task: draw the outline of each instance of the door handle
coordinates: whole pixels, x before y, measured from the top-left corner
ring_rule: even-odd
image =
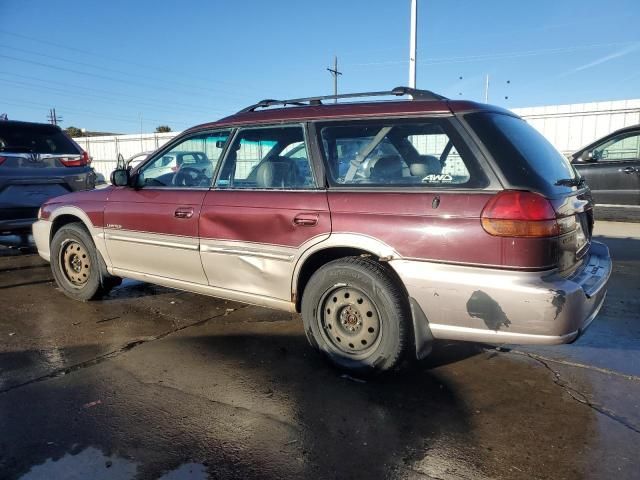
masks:
[[[302,226],[317,226],[319,219],[319,214],[299,214],[294,217],[293,222],[295,225]]]
[[[188,219],[193,217],[194,212],[193,208],[189,207],[180,207],[175,210],[174,215],[177,219],[178,218]]]
[[[630,166],[623,169],[620,169],[617,171],[622,172],[628,174],[637,173],[638,171],[639,170],[635,168]]]

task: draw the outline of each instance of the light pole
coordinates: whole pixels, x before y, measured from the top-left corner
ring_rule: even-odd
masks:
[[[409,88],[416,88],[416,72],[417,50],[417,0],[411,0],[411,14],[410,37],[409,71]]]

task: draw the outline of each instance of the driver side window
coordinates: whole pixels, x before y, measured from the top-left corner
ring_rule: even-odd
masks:
[[[188,137],[167,151],[165,151],[142,166],[139,172],[138,184],[142,187],[154,187],[209,188],[212,183],[214,172],[230,134],[229,130],[196,134]]]
[[[636,159],[640,158],[640,134],[636,133],[626,134],[615,137],[594,149],[593,155],[596,160],[607,161],[620,161]]]

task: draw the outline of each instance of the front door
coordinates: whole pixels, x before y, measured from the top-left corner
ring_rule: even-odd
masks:
[[[213,172],[229,135],[228,131],[192,134],[181,139],[154,155],[137,170],[136,187],[116,187],[110,195],[105,210],[105,239],[109,255],[116,274],[134,276],[141,274],[192,283],[208,284],[200,260],[198,222],[204,198],[212,183]],[[183,158],[195,159],[191,163],[170,162],[166,159],[179,159]]]
[[[249,296],[266,297],[281,301],[291,301],[291,281],[296,259],[305,249],[329,237],[331,226],[326,191],[317,184],[310,164],[303,125],[241,129],[232,143],[220,172],[215,188],[206,194],[200,218],[201,254],[203,266],[211,286]]]
[[[585,179],[591,189],[595,204],[607,205],[640,206],[640,132],[626,132],[613,137],[592,149],[591,153],[592,161],[585,163],[576,163],[576,168]]]

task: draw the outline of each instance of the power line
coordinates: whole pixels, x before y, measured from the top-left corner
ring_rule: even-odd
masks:
[[[35,42],[60,48],[95,57],[101,57],[116,63],[120,63],[134,66],[137,68],[142,68],[154,70],[161,72],[164,74],[172,74],[166,68],[157,66],[141,64],[142,63],[124,60],[120,58],[77,48],[59,43],[28,36],[23,34],[0,29],[0,33],[7,35],[29,40]],[[191,78],[197,78],[209,83],[215,83],[223,85],[233,86],[235,91],[238,86],[236,82],[227,82],[210,78],[196,77],[191,76]],[[254,87],[250,86],[243,86],[243,88],[254,90]]]
[[[41,57],[44,57],[49,60],[54,60],[93,69],[96,69],[121,75],[125,75],[127,77],[135,77],[148,80],[149,79],[157,80],[157,77],[152,77],[131,71],[125,71],[94,64],[72,60],[57,56],[55,56],[21,48],[0,44],[0,47],[9,48],[13,51],[20,52]],[[171,80],[167,80],[163,76],[163,82],[173,84],[181,87],[200,90],[208,93],[217,92],[226,96],[234,96],[236,93],[225,90],[216,89],[178,82]],[[172,73],[169,71],[164,71],[165,75]],[[244,99],[247,97],[237,97],[236,98]]]
[[[129,117],[116,115],[105,115],[94,111],[78,109],[70,107],[62,107],[64,110],[88,115],[113,121],[115,120],[139,124],[139,118],[133,119],[133,117]],[[25,101],[17,102],[12,100],[0,99],[0,101],[5,104],[28,108],[38,107],[40,109],[48,105],[36,102]],[[175,124],[187,126],[191,126],[193,124],[178,121],[174,121],[166,119],[162,119],[146,118],[146,120],[161,124]]]
[[[8,55],[0,54],[0,58],[4,58],[19,62],[40,66],[53,69],[87,76],[121,83],[129,85],[136,85],[148,88],[150,87],[161,90],[165,90],[174,93],[176,90],[172,88],[159,86],[147,83],[139,82],[135,82],[118,78],[82,71],[31,60],[24,59]]]
[[[0,83],[6,84],[29,90],[49,91],[65,97],[82,99],[84,98],[105,100],[112,102],[121,103],[130,106],[141,106],[147,109],[154,110],[160,112],[174,112],[176,108],[169,109],[158,107],[156,103],[140,102],[141,101],[133,102],[129,100],[120,98],[116,95],[106,96],[80,92],[75,92],[60,88],[52,87],[26,82],[13,81],[0,78]],[[216,114],[223,115],[225,112],[214,110],[208,110],[200,108],[189,107],[180,109],[188,113],[197,112],[203,114]],[[159,104],[164,105],[165,103],[160,101]]]
[[[33,80],[46,84],[41,86],[44,88],[51,89],[55,87],[49,87],[49,84],[59,85],[74,89],[73,91],[79,90],[83,90],[100,93],[113,96],[119,98],[121,97],[139,100],[140,98],[144,98],[153,104],[160,104],[168,106],[176,106],[195,111],[203,107],[199,106],[176,102],[170,101],[163,99],[144,97],[112,91],[71,84],[64,82],[59,82],[48,79],[45,81],[40,78],[11,72],[0,71],[0,74],[22,79]],[[208,113],[226,114],[227,112],[216,110],[202,109]],[[24,82],[27,85],[36,85],[36,84]]]
[[[576,51],[617,46],[629,45],[639,43],[637,42],[622,42],[602,44],[595,44],[589,45],[536,50],[512,52],[507,52],[496,54],[483,54],[466,56],[434,58],[426,59],[417,63],[427,65],[436,65],[454,63],[463,63],[477,61],[511,58],[516,58],[551,54],[571,53]],[[408,60],[391,60],[387,61],[359,63],[348,65],[353,67],[370,66],[389,66],[408,63]]]

